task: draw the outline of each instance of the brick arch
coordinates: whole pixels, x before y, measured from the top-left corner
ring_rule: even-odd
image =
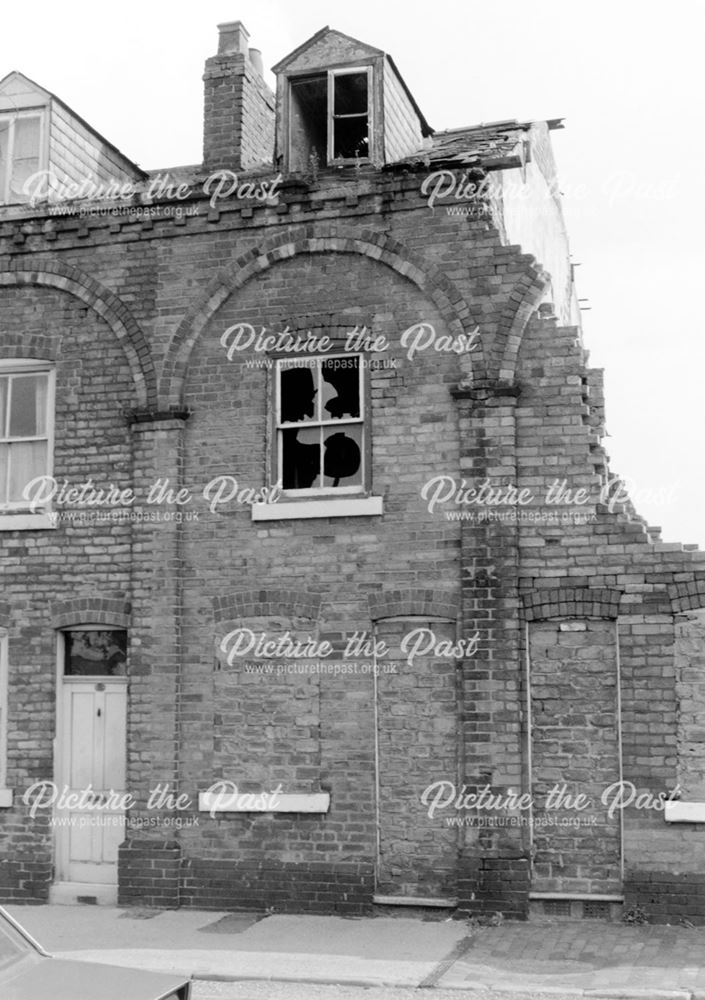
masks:
[[[669,584],[667,589],[671,604],[674,613],[705,609],[705,574],[693,573],[691,580]]]
[[[525,254],[522,258],[526,263],[524,274],[516,282],[500,320],[500,329],[508,331],[498,338],[498,345],[502,355],[500,363],[499,378],[503,381],[513,383],[515,378],[519,351],[526,326],[531,316],[535,311],[550,281],[549,275],[538,265],[533,257]]]
[[[438,268],[424,261],[398,242],[381,233],[365,231],[357,237],[339,235],[334,231],[325,236],[306,236],[301,232],[289,232],[272,238],[236,259],[231,270],[222,270],[210,283],[200,298],[190,307],[173,336],[165,359],[159,397],[170,405],[180,404],[189,357],[194,346],[210,319],[231,294],[255,276],[279,262],[303,254],[326,253],[346,253],[364,256],[385,265],[413,283],[433,302],[454,335],[468,334],[478,325],[471,314],[469,306],[455,286]],[[479,376],[484,373],[481,342],[476,365]]]
[[[0,345],[0,359],[11,359],[19,357],[47,361],[55,361],[56,347],[56,341],[43,335],[35,335],[25,336],[13,333],[4,333]]]
[[[40,264],[21,263],[12,267],[0,266],[0,287],[26,286],[30,285],[54,288],[77,297],[104,320],[122,345],[133,377],[139,405],[144,407],[156,404],[157,379],[147,341],[143,332],[124,303],[110,290],[75,267],[56,262],[44,262]]]
[[[583,619],[588,618],[606,620],[617,619],[622,591],[612,588],[570,587],[542,588],[524,595],[523,600],[526,621],[538,621],[567,618]]]
[[[460,602],[457,596],[442,590],[432,590],[417,588],[404,588],[378,593],[372,593],[368,595],[370,618],[373,622],[388,618],[414,616],[436,618],[446,618],[451,621],[457,621],[460,611]]]
[[[94,596],[92,597],[75,597],[52,602],[50,610],[52,626],[57,629],[86,624],[102,624],[116,628],[128,628],[130,624],[130,618],[131,606],[122,599]]]
[[[322,601],[322,595],[317,593],[308,593],[293,589],[268,589],[266,590],[247,590],[220,597],[213,598],[213,615],[216,623],[252,618],[280,615],[292,617],[303,617],[315,620],[319,620]]]

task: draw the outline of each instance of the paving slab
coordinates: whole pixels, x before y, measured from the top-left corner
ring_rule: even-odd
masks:
[[[480,928],[473,934],[467,949],[438,980],[437,985],[443,988],[470,990],[492,989],[507,992],[516,991],[542,993],[562,991],[593,998],[667,1000],[691,1000],[696,992],[705,989],[705,928],[658,926],[628,926],[605,922],[533,920],[527,923],[507,923],[497,927]]]
[[[171,911],[125,910],[106,906],[8,906],[9,911],[51,952],[62,957],[143,968],[212,980],[324,983],[463,991],[469,996],[568,997],[613,1000],[705,1000],[705,927],[633,926],[596,921],[539,919],[528,922],[508,922],[495,927],[477,927],[466,921],[429,921],[414,917],[376,917],[348,919],[334,916],[264,915],[185,910]]]
[[[7,909],[53,954],[59,957],[209,978],[254,979],[416,986],[428,979],[468,932],[464,922],[450,920],[429,922],[412,918],[372,918],[349,919],[332,916],[275,915],[252,919],[245,927],[232,915],[203,911],[165,911],[145,916],[109,907],[57,906],[24,907],[12,906]]]

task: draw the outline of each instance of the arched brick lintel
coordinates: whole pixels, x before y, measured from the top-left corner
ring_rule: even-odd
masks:
[[[694,575],[692,580],[669,584],[668,592],[672,607],[674,613],[696,610],[705,609],[705,576]]]
[[[0,286],[13,287],[30,285],[53,288],[71,294],[83,302],[103,319],[122,345],[132,374],[139,407],[156,406],[157,379],[149,348],[144,334],[127,307],[114,293],[78,269],[58,262],[45,262],[41,265],[24,265],[20,262],[11,267],[0,265]]]
[[[370,618],[373,622],[395,617],[417,617],[442,618],[457,622],[460,610],[460,602],[458,597],[445,591],[433,591],[413,589],[399,589],[368,595]]]
[[[276,589],[248,590],[213,598],[213,615],[216,623],[279,615],[291,617],[304,617],[315,621],[319,620],[322,601],[322,595],[315,593],[307,594],[298,590]]]
[[[553,619],[588,619],[617,620],[622,591],[612,588],[568,587],[541,588],[523,596],[525,617],[527,621],[541,621]]]
[[[454,336],[470,332],[478,325],[466,301],[456,287],[438,268],[419,258],[397,241],[380,233],[365,231],[358,236],[334,235],[307,238],[295,231],[288,231],[241,256],[234,263],[232,270],[224,271],[214,278],[201,296],[188,311],[173,336],[164,364],[160,395],[163,405],[180,405],[190,353],[209,321],[231,294],[251,279],[281,261],[303,254],[347,253],[365,256],[390,268],[416,285],[436,306]],[[484,374],[482,342],[474,361],[479,378]]]
[[[51,607],[51,616],[52,626],[56,629],[75,627],[90,624],[100,624],[118,629],[129,628],[131,606],[125,601],[113,598],[89,597],[76,597],[52,602]]]

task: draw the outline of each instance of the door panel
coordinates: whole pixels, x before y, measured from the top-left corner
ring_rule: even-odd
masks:
[[[57,783],[65,798],[55,813],[57,876],[58,880],[108,884],[117,883],[117,848],[124,838],[125,817],[116,800],[125,796],[126,758],[126,683],[124,679],[106,677],[95,681],[71,677],[63,679],[62,694],[61,730],[59,734],[59,774]]]

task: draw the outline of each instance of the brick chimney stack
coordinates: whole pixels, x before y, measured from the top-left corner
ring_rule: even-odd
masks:
[[[227,168],[236,171],[249,169],[263,163],[272,163],[274,150],[275,96],[262,78],[260,52],[248,48],[249,34],[241,21],[218,24],[219,38],[218,54],[206,60],[204,78],[204,167],[209,170]]]

